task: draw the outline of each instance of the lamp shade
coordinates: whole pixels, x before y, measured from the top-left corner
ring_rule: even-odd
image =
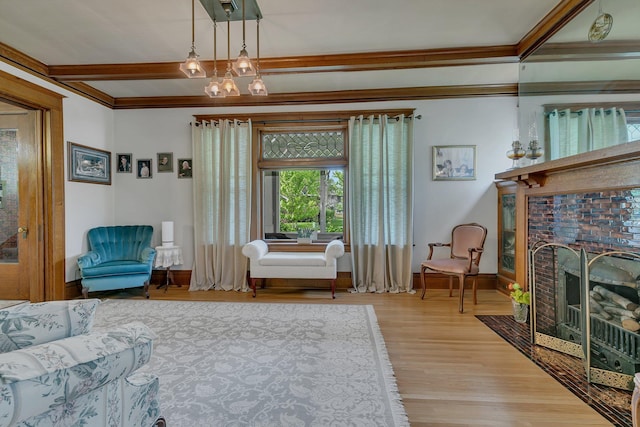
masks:
[[[167,247],[174,246],[174,221],[162,221],[162,246]]]

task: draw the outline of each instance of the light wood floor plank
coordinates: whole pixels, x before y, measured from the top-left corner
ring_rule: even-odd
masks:
[[[446,290],[428,290],[424,301],[418,294],[353,294],[341,291],[333,301],[328,291],[318,291],[263,289],[254,300],[249,293],[217,291],[204,291],[190,292],[184,287],[171,286],[167,292],[152,287],[151,299],[278,303],[367,304],[374,306],[411,424],[415,427],[460,426],[610,426],[610,423],[474,317],[475,314],[511,314],[511,306],[508,298],[494,291],[478,291],[479,305],[473,306],[470,293],[465,300],[465,313],[459,314],[457,310],[457,295],[450,299]],[[131,290],[131,297],[143,298],[136,290]]]

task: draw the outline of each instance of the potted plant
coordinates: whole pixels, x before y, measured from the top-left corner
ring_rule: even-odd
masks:
[[[524,291],[522,287],[516,282],[508,285],[512,302],[513,311],[515,320],[520,323],[526,323],[527,319],[529,306],[530,302],[530,291]]]

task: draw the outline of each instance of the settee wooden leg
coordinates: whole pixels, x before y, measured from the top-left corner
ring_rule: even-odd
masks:
[[[255,299],[256,295],[256,278],[250,278],[250,286],[253,292],[253,296]]]
[[[331,282],[331,287],[332,299],[335,299],[335,295],[336,279],[332,279]]]
[[[84,286],[82,288],[82,295],[84,299],[87,299],[88,297],[88,291],[89,291],[88,287]]]
[[[149,283],[147,280],[144,284],[144,292],[147,299],[151,298],[150,297],[149,290]]]

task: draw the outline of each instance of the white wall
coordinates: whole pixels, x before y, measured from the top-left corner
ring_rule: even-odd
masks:
[[[137,179],[135,174],[116,173],[113,165],[112,186],[65,181],[66,228],[66,282],[77,279],[76,258],[87,250],[86,231],[93,227],[103,225],[146,223],[155,227],[153,245],[161,243],[160,225],[163,220],[175,221],[175,242],[184,248],[184,264],[177,269],[190,269],[193,262],[192,180],[177,178],[176,163],[177,158],[191,158],[190,122],[195,114],[307,111],[412,108],[423,118],[415,121],[415,187],[413,272],[419,271],[419,265],[428,253],[427,242],[449,241],[451,228],[458,223],[478,222],[488,227],[489,233],[481,265],[481,273],[495,273],[497,269],[497,211],[496,190],[493,183],[494,174],[510,167],[511,161],[504,156],[510,146],[517,110],[517,97],[411,101],[352,104],[282,107],[121,110],[113,111],[0,62],[0,69],[64,95],[64,140],[110,151],[115,164],[115,153],[132,153],[134,166],[137,159],[153,158],[153,179]],[[433,145],[477,145],[477,181],[432,181],[432,152]],[[174,173],[157,173],[156,156],[157,152],[174,152]],[[348,257],[343,257],[339,269],[350,270]]]
[[[493,174],[506,170],[512,162],[505,155],[511,144],[512,125],[515,121],[517,97],[506,97],[356,104],[341,104],[339,110],[413,108],[423,119],[415,121],[415,189],[414,234],[415,244],[413,271],[419,271],[419,264],[428,255],[427,242],[450,240],[450,229],[456,224],[466,222],[478,222],[486,226],[489,231],[481,266],[482,273],[495,273],[497,269],[497,202]],[[206,114],[242,112],[280,112],[291,111],[292,107],[237,108],[120,110],[115,112],[115,152],[132,153],[134,164],[136,159],[153,158],[153,179],[137,179],[135,174],[114,173],[114,182],[116,203],[115,222],[119,224],[147,223],[154,226],[154,246],[161,243],[160,226],[163,220],[175,221],[175,242],[183,247],[185,264],[176,269],[190,269],[193,261],[192,180],[177,178],[176,159],[183,157],[191,158],[190,122],[195,114]],[[432,145],[477,145],[477,181],[432,181]],[[174,152],[174,173],[157,173],[157,152]],[[300,107],[294,111],[330,111],[334,106],[319,105]],[[342,257],[340,270],[350,270],[348,257]]]
[[[65,222],[66,226],[65,246],[66,258],[65,262],[66,282],[72,281],[78,278],[77,257],[88,250],[86,231],[94,226],[114,224],[114,202],[115,186],[73,182],[67,181],[66,141],[71,141],[75,143],[109,151],[113,151],[114,112],[110,109],[29,74],[0,61],[0,70],[4,71],[64,96],[63,103],[63,117],[65,152],[65,164],[57,165],[65,170]]]

